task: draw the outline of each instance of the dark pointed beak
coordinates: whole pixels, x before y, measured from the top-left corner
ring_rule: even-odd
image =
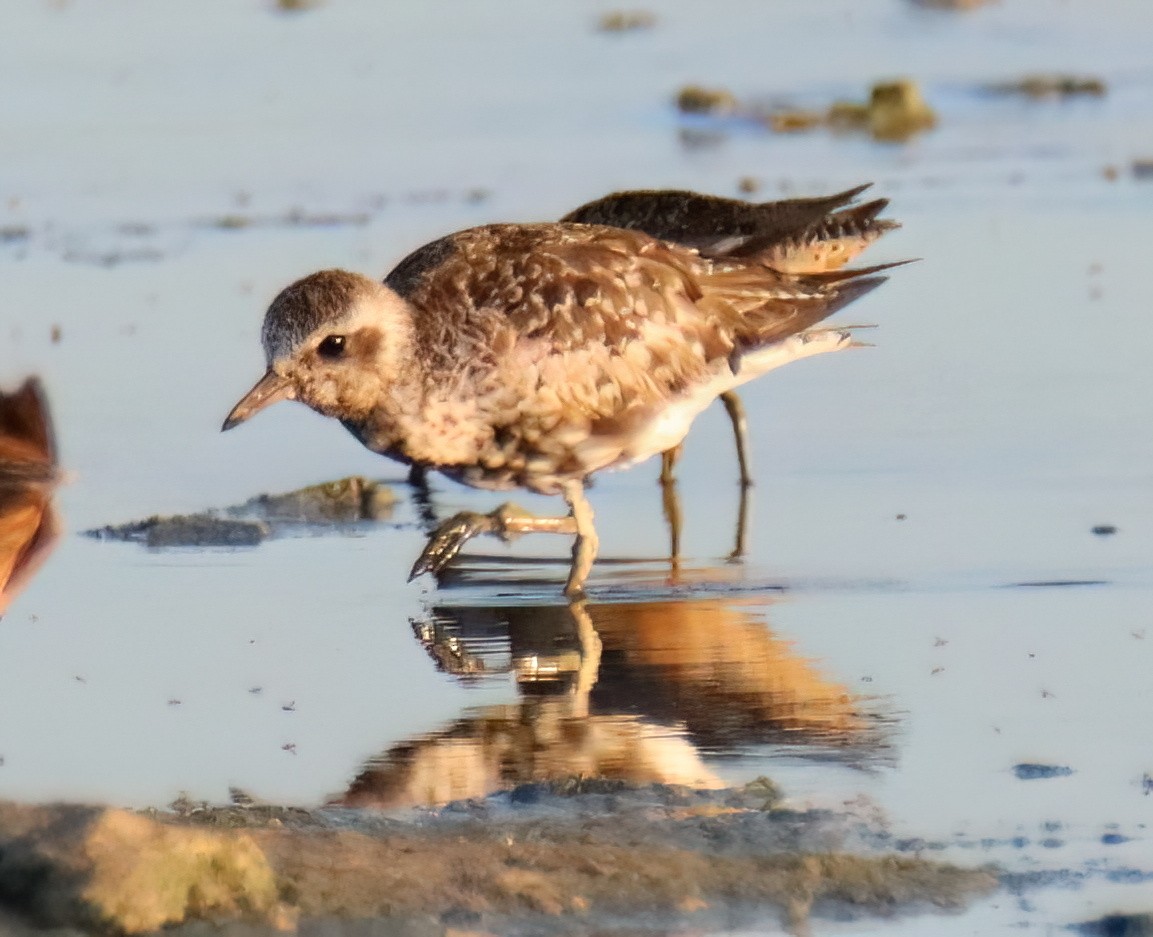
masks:
[[[226,431],[236,426],[267,407],[277,402],[295,398],[295,391],[288,379],[280,376],[270,369],[244,397],[237,403],[223,423],[222,431]]]

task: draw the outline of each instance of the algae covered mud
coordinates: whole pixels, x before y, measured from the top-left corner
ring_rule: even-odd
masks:
[[[205,2],[152,11],[125,3],[28,5],[5,13],[0,71],[29,92],[2,99],[0,389],[38,374],[56,426],[55,509],[64,526],[0,621],[0,769],[6,906],[19,920],[89,928],[106,919],[61,885],[70,917],[34,904],[29,880],[82,882],[76,843],[143,842],[240,843],[258,890],[247,896],[192,879],[180,916],[240,917],[308,932],[327,912],[313,898],[343,868],[341,900],[377,901],[380,932],[762,932],[807,926],[816,934],[1015,933],[1021,928],[1139,928],[1153,907],[1150,846],[1153,488],[1146,251],[1153,135],[1152,9],[1144,2],[1013,0],[964,8],[891,0],[868,4],[663,4],[637,28],[601,30],[602,9],[513,4],[499,20],[483,9],[331,2],[301,9]],[[852,310],[876,346],[790,366],[747,389],[755,484],[742,499],[727,417],[716,407],[697,420],[678,468],[677,500],[663,497],[655,465],[600,477],[591,492],[603,551],[583,605],[557,601],[568,549],[549,540],[476,541],[440,582],[403,582],[431,524],[460,510],[491,510],[500,500],[434,479],[426,495],[332,424],[287,405],[222,438],[219,421],[259,367],[259,315],[281,286],[320,266],[381,275],[414,246],[472,224],[553,219],[614,189],[663,186],[766,199],[837,192],[868,179],[904,224],[869,251],[878,261],[923,257]],[[766,117],[830,110],[902,81],[934,115],[899,143],[824,121],[775,129]],[[382,854],[436,869],[425,892],[357,877]],[[676,97],[687,86],[725,90],[735,107],[682,113]],[[670,564],[667,518],[680,510],[680,564]],[[945,904],[963,913],[926,917],[911,912]]]
[[[931,909],[957,911],[998,886],[994,873],[875,850],[888,836],[860,819],[847,820],[828,813],[779,810],[758,790],[717,795],[685,789],[582,782],[559,792],[542,785],[516,788],[509,797],[456,805],[442,813],[404,820],[344,811],[271,808],[190,809],[156,819],[120,811],[75,807],[6,807],[0,810],[5,857],[2,886],[24,879],[25,905],[41,924],[145,933],[206,918],[241,924],[237,933],[264,934],[299,928],[305,933],[352,934],[397,934],[557,934],[598,932],[665,933],[693,920],[696,927],[763,926],[767,913],[797,932],[807,929],[814,908],[855,918]],[[174,933],[200,933],[193,924]]]

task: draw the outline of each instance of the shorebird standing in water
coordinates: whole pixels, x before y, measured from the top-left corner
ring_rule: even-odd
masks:
[[[761,263],[781,273],[808,274],[839,270],[887,231],[900,227],[898,223],[878,216],[889,204],[884,198],[851,207],[850,203],[871,185],[865,184],[829,196],[771,201],[757,203],[680,190],[640,190],[617,192],[585,204],[562,217],[561,222],[596,224],[629,229],[695,249],[705,256],[720,256],[735,252],[744,257],[752,252]],[[748,453],[747,418],[739,396],[732,390],[719,395],[733,425],[742,487],[753,484]],[[669,483],[680,452],[680,445],[662,454],[661,481]]]
[[[562,222],[597,224],[642,231],[650,236],[692,248],[709,257],[735,251],[745,255],[751,248],[760,262],[782,273],[806,274],[839,270],[885,232],[900,226],[894,221],[878,218],[889,202],[883,198],[859,205],[849,204],[870,186],[866,184],[828,196],[755,203],[680,190],[638,190],[613,193],[583,205],[561,218]],[[735,544],[729,559],[744,556],[747,526],[748,490],[752,483],[747,418],[740,397],[734,390],[719,394],[733,427],[741,486]],[[663,491],[663,506],[670,529],[670,560],[676,568],[680,556],[681,510],[675,487],[674,468],[684,446],[680,444],[662,453],[660,480]]]
[[[341,269],[316,272],[281,291],[266,313],[261,336],[269,369],[229,415],[222,428],[229,429],[276,401],[294,399],[340,421],[368,448],[399,461],[424,465],[472,487],[501,490],[518,487],[566,498],[568,517],[527,517],[502,508],[488,515],[462,513],[440,525],[416,563],[412,575],[441,569],[470,537],[483,533],[553,532],[576,536],[566,594],[580,594],[598,549],[593,514],[583,491],[586,478],[601,469],[626,468],[679,445],[695,417],[717,397],[784,363],[852,345],[847,330],[816,327],[822,320],[884,281],[876,273],[892,264],[852,271],[788,273],[768,267],[760,255],[767,244],[754,235],[737,234],[707,251],[620,227],[567,223],[480,226],[448,236],[414,251],[382,283]]]

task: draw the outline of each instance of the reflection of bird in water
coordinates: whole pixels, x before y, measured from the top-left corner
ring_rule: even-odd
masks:
[[[460,514],[439,527],[414,567],[413,575],[442,568],[477,533],[553,532],[576,536],[566,593],[579,595],[598,550],[592,512],[583,490],[588,477],[601,469],[629,467],[679,444],[697,414],[719,395],[790,361],[850,346],[848,331],[817,327],[822,320],[883,281],[872,269],[801,274],[780,273],[762,263],[757,235],[733,237],[708,254],[626,229],[572,224],[488,225],[459,232],[416,250],[381,283],[344,271],[321,271],[283,290],[266,313],[262,335],[269,370],[225,420],[226,430],[280,399],[296,399],[342,422],[370,449],[408,463],[422,463],[470,486],[497,490],[518,487],[565,497],[571,514],[557,518],[526,517],[502,509],[489,515]]]
[[[54,439],[46,400],[38,379],[30,378],[15,392],[8,394],[0,393],[0,615],[4,612],[10,599],[29,579],[49,551],[58,536],[58,522],[51,504],[52,490],[57,480]]]
[[[589,610],[605,648],[592,705],[598,709],[634,711],[639,705],[649,717],[680,722],[696,743],[710,749],[732,749],[755,742],[836,748],[873,745],[875,720],[862,715],[860,703],[844,685],[828,680],[810,660],[798,655],[794,642],[775,636],[753,607],[763,606],[763,600],[708,599],[704,600],[599,605]]]
[[[350,804],[384,806],[437,802],[483,795],[529,782],[564,783],[576,777],[713,787],[721,783],[700,757],[700,748],[727,754],[753,744],[782,744],[819,754],[836,751],[867,759],[881,746],[880,733],[845,687],[823,677],[812,663],[798,657],[791,643],[774,636],[750,605],[729,598],[616,605],[440,607],[413,627],[438,667],[471,682],[483,674],[513,672],[523,699],[516,705],[479,707],[437,732],[396,745],[368,764],[339,801]]]

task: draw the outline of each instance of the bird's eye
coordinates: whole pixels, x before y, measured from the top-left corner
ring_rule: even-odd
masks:
[[[317,348],[318,354],[322,357],[330,359],[336,359],[341,357],[345,354],[346,348],[346,336],[333,334],[326,337],[321,341]]]

